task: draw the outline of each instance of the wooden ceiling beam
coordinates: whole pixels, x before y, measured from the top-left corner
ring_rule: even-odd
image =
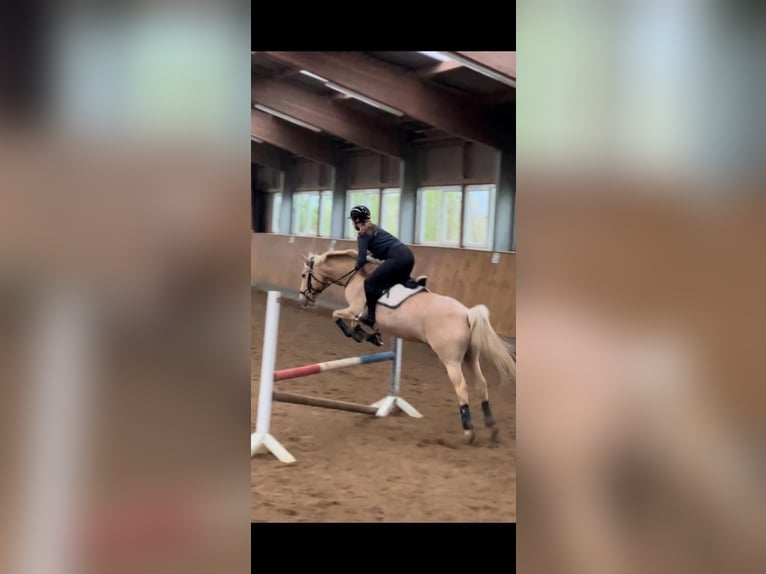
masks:
[[[486,108],[477,103],[475,99],[462,98],[414,76],[359,52],[264,52],[268,56],[311,72],[347,89],[396,109],[411,117],[469,140],[496,147],[498,140],[498,128],[489,119]]]
[[[325,136],[295,125],[258,110],[251,110],[251,135],[263,141],[296,155],[300,156],[331,166],[336,166],[334,149],[329,139]]]
[[[486,73],[496,75],[496,79],[514,87],[516,80],[516,52],[506,51],[487,52],[471,51],[461,51],[459,52],[446,52],[446,53],[468,67],[474,66],[475,71],[485,70],[479,73]]]
[[[284,171],[287,166],[285,155],[285,151],[268,143],[262,142],[251,141],[251,163],[255,163],[262,166],[271,168],[280,171]]]
[[[253,78],[251,88],[251,96],[253,104],[257,103],[312,125],[322,130],[366,148],[396,158],[402,158],[401,146],[405,138],[394,122],[377,121],[366,115],[334,101],[331,96],[318,95],[293,84],[262,78]]]

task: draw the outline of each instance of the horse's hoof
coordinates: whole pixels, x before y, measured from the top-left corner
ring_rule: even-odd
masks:
[[[464,433],[467,444],[471,444],[474,442],[475,438],[475,433],[473,429],[467,429],[469,430],[464,430]]]
[[[383,339],[381,334],[379,333],[375,333],[375,334],[368,336],[368,341],[374,345],[379,347],[383,345]]]
[[[363,342],[367,338],[367,334],[362,330],[358,328],[353,331],[352,336],[354,340],[355,341],[359,343]]]
[[[493,443],[498,443],[499,441],[499,431],[497,427],[492,427],[491,430],[490,437],[490,441]]]

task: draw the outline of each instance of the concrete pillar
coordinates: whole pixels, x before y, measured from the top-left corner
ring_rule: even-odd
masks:
[[[399,238],[405,243],[410,244],[415,243],[416,209],[417,201],[417,193],[418,181],[416,159],[414,146],[409,144],[404,146],[404,156],[400,162],[400,201],[399,224]]]
[[[509,149],[504,149],[497,152],[498,156],[497,167],[496,188],[495,225],[494,230],[493,251],[511,251],[515,250],[515,169],[515,154]]]
[[[331,238],[342,239],[347,222],[346,218],[349,207],[345,205],[348,177],[348,159],[344,157],[340,158],[336,166],[332,171],[332,182],[333,194],[331,232]]]
[[[292,206],[292,197],[296,187],[297,169],[295,161],[286,161],[286,168],[282,175],[282,199],[280,219],[280,234],[291,234]]]

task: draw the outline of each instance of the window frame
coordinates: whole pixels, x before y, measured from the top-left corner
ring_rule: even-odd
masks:
[[[417,188],[416,203],[417,216],[416,220],[415,239],[417,244],[427,246],[458,248],[462,247],[461,243],[462,235],[462,217],[463,187],[460,183],[450,185],[424,185]],[[457,241],[444,241],[446,229],[445,225],[440,227],[440,237],[435,241],[427,241],[423,239],[424,227],[423,218],[426,212],[423,208],[423,197],[425,192],[431,190],[441,192],[440,211],[440,217],[443,222],[446,216],[446,201],[442,200],[447,192],[460,192],[461,196],[461,214],[459,226],[459,236]]]
[[[316,237],[329,238],[332,234],[332,206],[334,198],[332,190],[322,189],[304,189],[293,192],[291,199],[291,218],[289,235],[308,237]],[[296,231],[296,206],[297,208],[296,196],[317,196],[318,200],[317,219],[316,229],[303,232]],[[321,230],[322,218],[321,220],[323,202],[329,197],[330,203],[330,232],[326,235],[322,235]]]
[[[270,233],[280,233],[281,207],[282,207],[283,193],[280,191],[270,193],[270,204],[271,216],[269,224]],[[279,199],[279,205],[277,209],[277,196]]]
[[[461,248],[494,251],[495,212],[496,214],[497,189],[497,185],[493,183],[485,184],[467,184],[463,185],[463,193],[461,199]],[[466,193],[471,188],[489,188],[489,207],[487,233],[487,242],[483,244],[471,243],[467,242],[465,237],[466,197]]]
[[[416,215],[415,238],[416,244],[426,246],[435,247],[456,248],[489,251],[494,250],[494,231],[497,196],[497,185],[493,182],[485,183],[467,183],[439,185],[439,184],[422,185],[417,188],[416,201],[417,217]],[[424,227],[423,220],[425,213],[423,207],[423,193],[430,190],[441,191],[440,209],[442,222],[446,217],[447,203],[444,199],[448,193],[460,192],[459,241],[444,241],[445,226],[440,227],[440,238],[436,241],[424,241],[423,236]],[[466,242],[465,235],[466,199],[467,195],[466,191],[472,188],[490,188],[487,240],[485,244],[472,243]]]

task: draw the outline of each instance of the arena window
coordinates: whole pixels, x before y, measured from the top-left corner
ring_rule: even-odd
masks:
[[[439,187],[427,187],[418,189],[418,210],[417,233],[418,243],[423,244],[455,246],[460,246],[462,187],[458,186],[441,186]]]
[[[292,203],[292,226],[291,233],[298,235],[329,236],[331,225],[332,197],[332,190],[322,191],[313,191],[297,192],[293,194]]]
[[[466,185],[464,192],[462,246],[470,248],[483,249],[491,249],[494,229],[495,185]]]
[[[492,249],[495,194],[495,185],[491,184],[459,186],[432,186],[419,188],[417,204],[418,215],[417,222],[417,239],[419,244],[482,249]]]
[[[383,228],[395,235],[399,233],[399,212],[400,188],[369,189],[347,190],[347,211],[354,205],[365,205],[369,207],[372,221],[379,224]],[[356,238],[356,232],[349,220],[345,228],[345,238]]]
[[[271,233],[279,233],[279,228],[280,218],[282,199],[282,193],[279,192],[271,194]]]
[[[379,217],[380,211],[380,189],[358,189],[347,191],[346,213],[355,205],[365,205],[370,209],[372,222],[376,222],[380,221]],[[345,238],[356,238],[356,232],[350,220],[347,219],[345,226]]]
[[[326,190],[321,192],[320,207],[320,213],[319,224],[320,222],[319,235],[322,237],[329,237],[331,234],[331,220],[333,200],[333,194],[332,190]]]
[[[381,213],[380,226],[396,236],[399,232],[399,222],[400,188],[387,188],[382,190],[381,209]]]

